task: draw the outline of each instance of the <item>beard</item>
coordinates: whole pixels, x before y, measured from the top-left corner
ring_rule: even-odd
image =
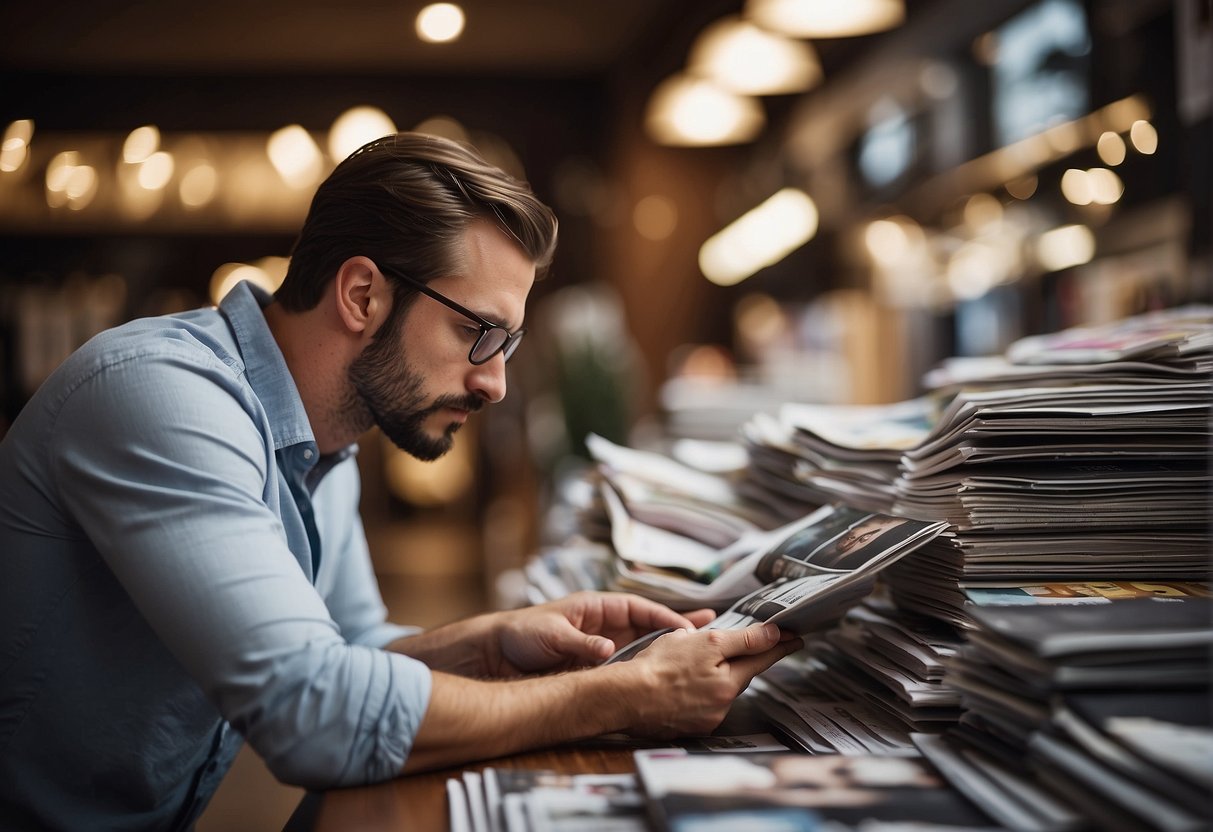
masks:
[[[452,421],[438,438],[432,437],[425,431],[425,423],[434,414],[446,408],[476,412],[484,405],[483,398],[472,394],[441,396],[426,406],[422,375],[411,367],[400,344],[399,325],[390,325],[389,330],[376,337],[352,363],[348,372],[349,384],[344,412],[367,427],[374,424],[400,449],[423,461],[435,460],[449,451],[461,423]]]

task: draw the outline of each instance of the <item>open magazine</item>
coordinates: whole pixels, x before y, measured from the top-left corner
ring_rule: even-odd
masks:
[[[840,506],[826,506],[799,523],[784,527],[784,535],[732,567],[745,569],[761,585],[738,600],[704,629],[737,629],[758,622],[767,622],[801,635],[830,625],[870,592],[877,572],[939,535],[946,527],[946,523],[914,520]],[[658,630],[620,649],[608,662],[631,658],[667,630]]]

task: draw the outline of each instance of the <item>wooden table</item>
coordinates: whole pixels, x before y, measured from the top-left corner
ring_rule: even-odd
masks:
[[[480,771],[487,767],[541,770],[572,774],[630,773],[634,771],[633,754],[638,747],[661,747],[664,743],[628,740],[617,735],[615,739],[603,738],[398,778],[371,786],[307,793],[282,832],[396,832],[400,830],[445,831],[450,828],[445,783],[450,778],[460,778],[464,770]],[[743,736],[768,732],[770,727],[750,697],[743,696],[734,702],[726,718],[713,734],[718,737]]]
[[[481,771],[488,766],[519,769],[546,769],[564,773],[624,773],[634,771],[633,748],[615,744],[599,745],[587,743],[525,753],[433,772],[411,775],[371,786],[325,791],[306,795],[286,826],[284,832],[396,832],[402,830],[448,830],[448,812],[445,785],[448,778],[459,778],[465,770]]]

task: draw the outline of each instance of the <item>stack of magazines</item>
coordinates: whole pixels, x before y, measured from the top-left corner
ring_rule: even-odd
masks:
[[[813,640],[808,649],[785,659],[752,681],[749,691],[760,711],[791,747],[814,753],[891,756],[917,756],[911,735],[924,731],[938,732],[954,724],[959,716],[959,696],[941,683],[938,660],[922,644],[903,637],[900,630],[885,643],[909,650],[903,656],[924,660],[918,672],[870,648],[856,654],[835,645],[835,639],[852,629],[863,637],[876,631],[877,627],[867,622],[855,628],[851,612],[841,626]],[[862,606],[858,614],[867,615]]]
[[[1210,449],[1213,396],[1213,308],[1190,307],[1135,317],[1102,327],[1068,331],[1017,341],[1001,359],[951,362],[929,377],[937,397],[952,397],[927,436],[903,455],[896,487],[895,514],[948,521],[951,531],[891,576],[900,605],[959,620],[957,587],[1026,582],[1091,581],[1205,581],[1210,577]]]
[[[690,469],[660,454],[622,447],[592,435],[586,442],[598,461],[598,501],[607,519],[611,557],[606,587],[633,591],[680,609],[711,607],[722,613],[714,626],[743,626],[756,620],[770,620],[793,631],[806,632],[832,622],[871,591],[877,573],[941,533],[947,524],[892,516],[842,505],[824,506],[784,523],[739,495],[728,479]]]
[[[832,755],[813,756],[788,752],[695,753],[677,747],[634,751],[636,773],[568,775],[550,771],[485,768],[446,781],[451,832],[547,832],[595,830],[599,832],[669,832],[697,830],[826,830],[928,829],[977,831],[1003,829],[992,818],[939,775],[931,763],[921,758]]]
[[[1210,652],[1213,648],[1213,601],[1207,598],[1124,599],[1109,604],[982,608],[973,613],[976,628],[950,668],[948,683],[959,691],[966,710],[957,726],[941,735],[915,735],[918,746],[958,787],[1006,824],[1019,829],[1061,830],[1073,828],[1207,830],[1213,790],[1213,726],[1210,722]]]
[[[894,484],[899,474],[902,455],[922,442],[938,417],[939,404],[929,397],[886,405],[843,405],[788,403],[781,406],[775,415],[759,413],[741,428],[752,462],[743,491],[757,500],[771,501],[772,493],[779,496],[773,503],[785,512],[835,502],[884,513],[891,513],[897,496]]]
[[[949,531],[892,571],[900,605],[964,624],[962,584],[1105,580],[1152,581],[1208,580],[1210,573],[1210,406],[1213,401],[1213,307],[1193,306],[1133,317],[1110,324],[1021,339],[996,358],[951,359],[926,377],[927,395],[910,401],[867,407],[785,404],[776,415],[758,414],[742,430],[753,463],[741,491],[783,513],[836,501],[860,508],[949,524]]]
[[[1002,828],[973,803],[943,780],[927,761],[913,758],[782,753],[712,755],[653,749],[635,752],[637,775],[652,829],[662,832],[681,830],[816,830],[941,829],[986,830]]]
[[[838,627],[824,634],[820,641],[811,646],[814,658],[830,672],[822,678],[837,686],[842,693],[882,708],[912,731],[938,731],[955,722],[960,716],[960,697],[954,689],[945,684],[947,662],[960,647],[962,640],[954,628],[928,618],[908,614],[890,605],[872,601],[853,610]]]

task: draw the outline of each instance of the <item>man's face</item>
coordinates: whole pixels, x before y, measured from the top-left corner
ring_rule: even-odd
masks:
[[[368,346],[350,367],[349,376],[352,387],[384,435],[402,450],[424,461],[436,460],[450,449],[454,434],[462,424],[462,420],[450,420],[441,434],[436,436],[426,428],[442,411],[448,409],[474,412],[484,405],[484,400],[474,395],[441,395],[431,402],[427,401],[423,373],[409,365],[400,337],[401,324],[405,316],[401,315],[384,335]]]
[[[471,413],[504,397],[506,391],[504,358],[500,353],[482,365],[472,365],[467,356],[481,329],[473,321],[427,296],[417,294],[409,307],[384,326],[348,369],[353,405],[366,411],[371,419],[394,444],[421,460],[433,460],[450,450],[454,435]],[[493,323],[501,324],[511,331],[521,328],[525,301],[534,279],[535,268],[518,246],[490,223],[479,221],[472,224],[463,237],[459,273],[430,281],[430,287]]]

